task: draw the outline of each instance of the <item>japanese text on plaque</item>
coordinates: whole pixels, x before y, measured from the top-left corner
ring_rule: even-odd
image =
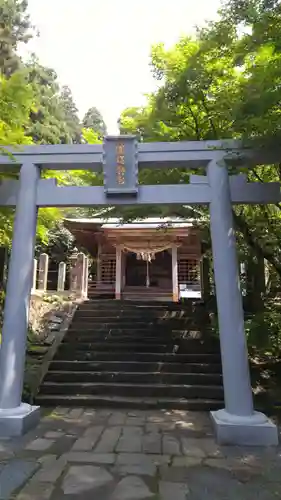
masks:
[[[125,169],[124,143],[117,142],[116,147],[116,158],[117,162],[116,171],[117,185],[121,185],[125,183],[125,177],[126,167]]]

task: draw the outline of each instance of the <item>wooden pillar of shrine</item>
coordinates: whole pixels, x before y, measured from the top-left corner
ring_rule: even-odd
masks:
[[[96,267],[96,280],[99,285],[102,280],[102,259],[101,257],[102,253],[102,249],[100,241],[98,244],[97,256]]]
[[[173,296],[173,302],[178,302],[179,300],[179,293],[178,274],[178,265],[177,258],[178,254],[176,245],[172,245],[172,276]]]
[[[122,279],[122,252],[121,248],[118,244],[116,247],[116,271],[115,290],[115,297],[116,301],[121,299]]]

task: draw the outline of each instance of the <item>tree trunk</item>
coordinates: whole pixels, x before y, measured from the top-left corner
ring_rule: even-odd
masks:
[[[281,264],[273,254],[269,251],[261,247],[259,243],[251,233],[247,224],[243,217],[238,215],[233,211],[233,215],[235,223],[237,228],[241,233],[244,237],[245,241],[252,250],[253,250],[254,254],[257,258],[266,259],[275,269],[278,275],[281,277]]]
[[[265,267],[264,260],[261,256],[257,256],[254,252],[251,252],[247,258],[246,271],[247,302],[247,306],[251,312],[255,312],[262,311],[264,308],[265,282]]]

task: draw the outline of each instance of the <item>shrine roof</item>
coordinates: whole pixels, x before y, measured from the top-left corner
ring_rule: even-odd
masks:
[[[149,229],[158,228],[162,226],[166,226],[170,228],[182,228],[193,227],[195,220],[190,219],[186,220],[181,218],[147,218],[140,220],[136,220],[132,222],[128,223],[123,223],[120,219],[116,218],[82,218],[76,219],[66,218],[65,221],[67,226],[74,227],[77,229],[81,228],[93,229],[97,229],[97,226],[103,229],[138,229],[136,228],[145,229]]]
[[[88,250],[90,254],[94,255],[99,244],[113,246],[114,248],[115,243],[121,239],[128,238],[135,241],[141,241],[143,238],[157,241],[165,239],[170,240],[188,239],[191,234],[199,231],[195,226],[196,219],[169,218],[153,217],[135,221],[128,223],[123,223],[121,219],[115,218],[97,217],[95,218],[66,218],[64,221],[65,225],[75,237],[77,244]]]

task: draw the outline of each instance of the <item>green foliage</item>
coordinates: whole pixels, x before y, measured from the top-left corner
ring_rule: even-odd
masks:
[[[258,313],[245,320],[245,328],[250,354],[252,356],[257,356],[261,359],[279,358],[281,354],[281,314],[280,305],[271,305],[263,312]]]
[[[31,87],[27,82],[25,71],[17,71],[8,79],[0,75],[0,150],[5,153],[5,146],[10,145],[30,144],[32,141],[30,137],[25,134],[25,127],[28,123],[30,114],[35,104],[35,97]],[[12,232],[13,210],[1,207],[0,214],[0,242],[1,246],[9,246],[11,241]],[[0,174],[0,180],[12,176],[8,174]]]
[[[48,241],[50,229],[51,231],[55,225],[56,226],[63,217],[63,212],[56,208],[42,208],[38,211],[37,228],[37,241],[41,243],[42,245],[46,245]]]
[[[85,171],[81,171],[81,173],[80,173],[83,184],[89,185],[93,185],[99,186],[103,184],[103,173],[97,172],[92,172],[91,170],[87,170]],[[102,139],[101,139],[96,131],[92,129],[88,129],[84,128],[82,130],[82,134],[83,142],[90,144],[100,144],[102,143]]]
[[[138,139],[138,141],[143,142],[147,140],[151,139],[152,134],[149,125],[149,119],[151,110],[148,103],[146,108],[141,108],[133,107],[125,109],[121,114],[119,121],[119,126],[120,134],[125,134],[129,133],[135,135]]]
[[[100,139],[106,135],[107,133],[106,125],[100,112],[96,107],[91,107],[86,113],[83,119],[82,124],[85,129],[92,129],[97,135],[99,139]]]
[[[81,143],[81,126],[80,121],[78,115],[78,110],[74,101],[71,90],[68,86],[63,86],[60,95],[60,101],[64,111],[64,120],[66,124],[70,131],[72,143]]]
[[[3,145],[29,144],[32,142],[31,138],[25,133],[25,128],[29,122],[30,113],[35,109],[36,99],[30,84],[28,84],[26,73],[25,71],[18,71],[9,78],[8,79],[3,76],[0,76],[0,144]]]
[[[94,129],[90,128],[83,128],[82,130],[82,134],[83,140],[85,143],[92,144],[101,144],[102,142],[102,140],[99,135]]]
[[[53,69],[45,67],[40,64],[34,55],[26,66],[29,82],[31,84],[38,103],[36,109],[30,115],[30,121],[27,130],[27,134],[30,135],[35,143],[47,144],[72,143],[73,128],[69,126],[69,115],[66,120],[66,103],[61,96],[56,74]]]
[[[1,146],[10,145],[32,144],[32,137],[28,135],[27,130],[30,124],[30,117],[36,112],[38,103],[37,96],[33,86],[29,81],[29,75],[27,70],[22,70],[16,72],[8,78],[0,77],[0,142]],[[37,236],[39,240],[45,242],[48,234],[48,230],[58,219],[62,217],[62,213],[57,209],[41,209],[39,212],[37,228]],[[10,246],[11,242],[13,218],[14,211],[2,208],[0,212],[0,244],[6,246]]]
[[[64,300],[68,300],[67,298],[59,296],[60,295],[44,295],[42,299],[44,302],[58,305],[63,304]]]
[[[140,140],[153,141],[203,140],[229,138],[256,139],[260,145],[279,147],[280,126],[281,74],[280,43],[281,9],[279,2],[256,0],[230,0],[224,4],[218,21],[210,23],[203,29],[198,29],[195,37],[184,37],[173,47],[168,50],[161,43],[152,48],[151,65],[155,78],[159,81],[158,90],[147,97],[147,105],[142,108],[129,108],[123,111],[120,118],[120,133],[136,134]],[[281,237],[280,214],[281,204],[273,206],[244,206],[234,207],[234,212],[241,257],[248,254],[249,249],[257,255],[265,257],[281,276],[279,241]],[[171,170],[141,172],[141,182],[154,184],[160,183],[189,183],[189,172],[177,169]],[[251,171],[246,170],[250,181],[268,182],[281,180],[280,165],[271,165],[266,167],[261,166]],[[192,212],[190,207],[177,207],[177,214],[188,217]],[[149,214],[151,207],[134,210],[134,214],[142,217]],[[204,220],[208,222],[208,213],[204,208],[194,207]],[[160,207],[158,212],[167,214],[167,207]],[[174,214],[175,208],[170,206],[170,215]]]
[[[74,246],[74,238],[72,234],[63,226],[62,222],[58,222],[54,227],[53,223],[47,234],[46,244],[44,245],[40,242],[36,249],[37,254],[42,252],[46,253],[52,257],[52,261],[56,262],[58,264],[63,261],[67,261],[70,256],[73,252]]]
[[[24,65],[17,54],[18,44],[27,42],[33,34],[29,19],[26,0],[0,0],[0,145],[44,144],[77,143],[82,141],[92,143],[100,141],[98,135],[100,131],[105,132],[104,122],[100,114],[96,111],[96,122],[93,108],[87,115],[88,127],[91,119],[97,126],[96,132],[86,130],[82,139],[82,126],[78,117],[78,112],[70,89],[66,86],[60,88],[55,70],[41,65],[35,55]],[[43,249],[47,248],[54,253],[54,260],[62,250],[58,248],[60,237],[62,248],[65,244],[65,232],[60,222],[67,212],[67,216],[79,214],[77,210],[68,211],[52,208],[39,210],[37,229],[37,244]],[[43,178],[55,177],[58,183],[62,185],[73,185],[100,184],[102,180],[102,175],[80,170],[76,171],[43,172]],[[0,245],[10,246],[11,242],[14,211],[0,208]]]
[[[17,52],[18,43],[26,43],[31,37],[31,27],[29,17],[26,12],[27,6],[27,0],[0,0],[0,72],[8,77],[21,67],[21,62]]]

